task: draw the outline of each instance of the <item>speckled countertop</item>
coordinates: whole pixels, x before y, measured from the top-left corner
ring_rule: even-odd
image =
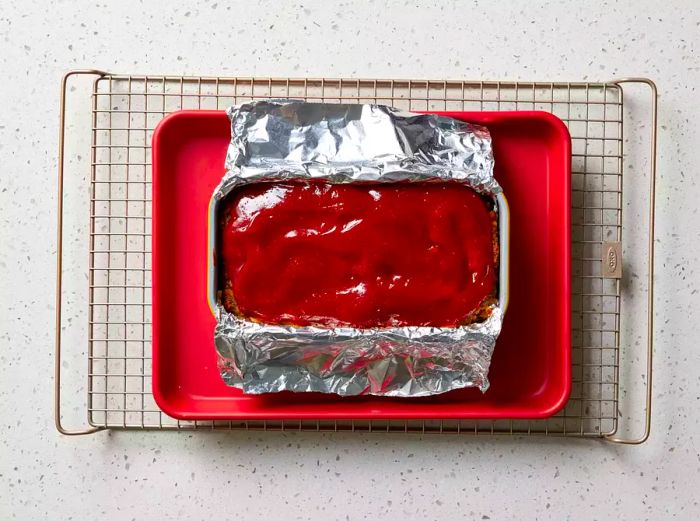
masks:
[[[135,2],[52,2],[0,0],[0,14],[0,420],[0,519],[215,519],[225,517],[284,519],[457,519],[697,519],[700,515],[700,351],[697,347],[700,296],[696,268],[700,246],[698,240],[699,160],[700,6],[693,0],[597,2],[594,8],[577,1],[445,2],[439,7],[418,7],[419,2],[326,2],[309,0],[279,8],[277,2]],[[655,404],[652,438],[642,447],[621,447],[594,441],[468,437],[291,434],[112,432],[80,438],[61,437],[53,427],[52,400],[55,234],[55,188],[59,81],[65,70],[89,66],[117,72],[268,76],[326,76],[596,80],[632,75],[655,78],[660,88],[656,359]]]

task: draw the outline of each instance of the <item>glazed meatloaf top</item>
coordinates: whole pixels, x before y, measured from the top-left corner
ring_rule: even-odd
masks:
[[[361,328],[406,326],[454,327],[482,319],[497,290],[498,254],[497,225],[493,202],[466,186],[455,182],[343,184],[299,180],[295,181],[253,184],[237,189],[224,201],[220,215],[220,273],[225,309],[249,320],[276,325],[335,327],[346,326]]]

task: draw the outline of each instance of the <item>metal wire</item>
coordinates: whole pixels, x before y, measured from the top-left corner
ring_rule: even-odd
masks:
[[[274,79],[101,75],[94,81],[92,115],[89,288],[88,415],[90,425],[103,428],[150,429],[235,429],[467,433],[476,434],[534,434],[598,437],[614,434],[618,426],[620,316],[620,282],[601,276],[602,243],[622,241],[622,90],[618,84],[581,83],[481,82],[391,80]],[[545,420],[330,421],[326,420],[181,422],[170,418],[158,409],[151,394],[151,162],[150,143],[154,127],[169,112],[186,108],[220,109],[249,100],[286,97],[326,102],[381,103],[408,110],[546,110],[560,117],[568,126],[572,139],[572,391],[570,400],[560,414]]]

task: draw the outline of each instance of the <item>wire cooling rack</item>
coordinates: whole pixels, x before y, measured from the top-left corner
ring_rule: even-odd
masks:
[[[462,433],[483,434],[536,434],[603,438],[624,443],[641,443],[648,437],[651,417],[651,384],[653,277],[653,229],[656,125],[656,88],[650,80],[636,79],[602,83],[478,82],[459,81],[235,78],[116,75],[97,71],[74,71],[67,74],[62,82],[59,175],[57,301],[55,400],[57,430],[65,434],[85,434],[104,429],[235,429]],[[546,420],[431,420],[427,421],[371,420],[318,420],[185,422],[172,419],[159,410],[151,393],[151,136],[156,125],[168,113],[182,109],[222,109],[242,102],[270,98],[292,98],[325,102],[388,104],[405,110],[544,110],[556,114],[567,124],[572,138],[572,395],[564,410]],[[621,277],[622,249],[624,88],[633,83],[651,88],[650,117],[651,137],[648,246],[647,334],[644,433],[639,437],[618,437],[620,386]],[[69,430],[61,424],[61,365],[64,162],[66,108],[72,79],[86,75],[94,76],[91,95],[91,134],[89,195],[87,377],[87,429]]]

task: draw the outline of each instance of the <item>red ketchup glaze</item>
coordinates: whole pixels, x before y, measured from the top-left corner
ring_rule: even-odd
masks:
[[[249,319],[270,324],[370,327],[385,327],[409,325],[448,327],[463,324],[493,291],[496,283],[496,268],[494,258],[494,226],[488,203],[471,189],[456,183],[352,184],[336,185],[319,182],[294,181],[248,185],[234,192],[224,204],[222,246],[224,272],[232,287],[233,297],[241,315]]]

